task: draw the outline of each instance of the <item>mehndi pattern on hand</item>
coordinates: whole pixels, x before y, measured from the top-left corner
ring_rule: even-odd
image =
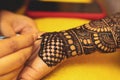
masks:
[[[115,49],[120,47],[120,13],[117,13],[117,14],[107,17],[104,18],[100,20],[91,21],[90,23],[74,28],[67,30],[58,32],[54,32],[46,33],[41,36],[42,37],[42,41],[40,45],[41,47],[38,54],[47,65],[51,67],[56,65],[66,58],[67,58],[78,55],[84,54],[88,54],[92,53],[96,51],[98,51],[102,53],[111,53],[116,51],[117,50]]]

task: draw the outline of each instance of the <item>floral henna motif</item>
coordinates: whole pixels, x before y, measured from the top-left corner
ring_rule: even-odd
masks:
[[[107,17],[104,19],[106,22],[110,27],[114,35],[114,37],[117,43],[117,48],[120,48],[120,13],[118,13],[109,17]]]
[[[41,50],[40,48],[39,55],[41,59],[49,66],[54,66],[61,62],[63,59],[78,55],[84,54],[88,54],[92,53],[96,51],[98,51],[102,53],[108,53],[115,52],[117,47],[118,49],[120,46],[120,13],[118,13],[114,15],[100,20],[92,21],[88,24],[86,24],[82,26],[71,29],[64,31],[50,33],[46,33],[41,36],[42,37]]]

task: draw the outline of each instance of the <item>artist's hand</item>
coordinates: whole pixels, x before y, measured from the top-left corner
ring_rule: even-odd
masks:
[[[36,26],[33,20],[25,16],[13,13],[6,11],[1,11],[0,14],[0,34],[1,34],[7,37],[14,36],[18,33],[19,34],[30,34],[28,33],[33,34],[38,32],[36,28]]]
[[[0,40],[0,80],[16,80],[16,78],[24,66],[24,64],[26,61],[31,55],[33,49],[31,48],[33,48],[34,40],[37,38],[35,34],[37,33],[37,29],[35,27],[34,21],[31,19],[27,17],[20,15],[16,14],[6,11],[2,11],[0,14],[1,14],[0,27],[0,35],[4,35],[6,37],[11,37],[9,38],[5,38],[7,39]],[[19,34],[18,36],[15,34]]]

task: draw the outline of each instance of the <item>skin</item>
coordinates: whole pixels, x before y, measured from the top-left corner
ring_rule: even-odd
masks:
[[[6,11],[1,11],[1,20],[0,31],[0,35],[2,35],[6,37],[10,37],[2,40],[0,40],[0,80],[16,80],[17,77],[20,72],[23,68],[25,63],[31,55],[33,50],[34,41],[35,41],[37,37],[36,33],[38,32],[36,28],[34,27],[36,26],[33,20],[27,17],[20,15],[16,14]],[[16,36],[16,34],[18,34],[19,32],[19,36]]]
[[[42,59],[38,56],[38,52],[40,48],[39,46],[40,42],[41,41],[36,41],[35,43],[36,47],[34,47],[34,50],[36,50],[32,52],[34,52],[32,56],[31,56],[26,64],[24,69],[22,71],[19,76],[19,80],[40,80],[41,79],[56,68],[58,65],[57,66],[49,67],[45,64],[47,63],[44,63]]]
[[[1,40],[0,41],[0,80],[39,80],[43,78],[43,77],[49,73],[58,66],[52,67],[48,67],[38,55],[38,51],[40,48],[39,43],[40,45],[40,40],[36,40],[38,37],[39,34],[39,36],[44,33],[40,33],[38,34],[38,32],[36,28],[36,26],[33,20],[25,16],[20,15],[16,14],[6,11],[1,11],[2,16],[1,18],[0,35],[2,35],[10,38],[8,38]],[[15,35],[19,33],[21,35],[17,36]]]

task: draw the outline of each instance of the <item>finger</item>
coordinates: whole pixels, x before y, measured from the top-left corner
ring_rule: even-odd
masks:
[[[2,19],[1,17],[2,21],[1,23],[5,23],[9,25],[13,30],[15,33],[25,34],[26,33],[32,33],[30,34],[34,33],[37,33],[39,31],[37,31],[35,23],[32,19],[22,15],[11,13],[13,12],[6,11],[2,11],[1,15],[2,13]],[[4,26],[3,29],[6,29]],[[7,34],[6,32],[5,34]]]
[[[12,20],[14,19],[15,15],[12,13],[8,11],[1,11],[1,19],[0,24],[1,22],[0,27],[0,33],[3,35],[7,37],[14,36],[15,34],[15,33],[12,27],[11,22],[14,22]]]
[[[19,73],[22,69],[24,67],[21,67],[17,69],[8,73],[4,75],[0,75],[0,80],[17,80],[17,77]]]
[[[37,53],[39,50],[40,46],[41,45],[37,44],[41,42],[38,40],[36,41],[35,42],[33,47],[33,51],[31,52],[33,52],[29,59],[27,60],[26,64],[30,62],[35,59],[36,55],[37,57]]]
[[[36,25],[35,22],[31,19],[25,16],[17,15],[17,16],[13,24],[12,25],[16,33],[17,32],[21,34],[25,34],[28,33],[26,34],[31,33],[37,33],[39,31],[36,29]]]
[[[31,55],[32,51],[32,47],[28,47],[28,48],[23,49],[12,54],[4,57],[0,59],[0,75],[2,75],[12,71],[22,66],[29,57]]]
[[[2,57],[9,54],[18,50],[32,45],[33,44],[35,39],[36,39],[36,35],[30,35],[32,34],[26,35],[28,34],[24,35],[16,36],[14,37],[2,40],[0,40],[0,57]]]
[[[20,75],[19,80],[39,80],[44,77],[44,76],[50,72],[54,69],[55,69],[56,65],[55,67],[49,67],[37,56],[30,64],[26,66]]]
[[[0,33],[5,36],[8,37],[15,36],[16,34],[11,25],[12,24],[10,24],[6,22],[3,21],[1,22],[0,31],[1,29]]]

